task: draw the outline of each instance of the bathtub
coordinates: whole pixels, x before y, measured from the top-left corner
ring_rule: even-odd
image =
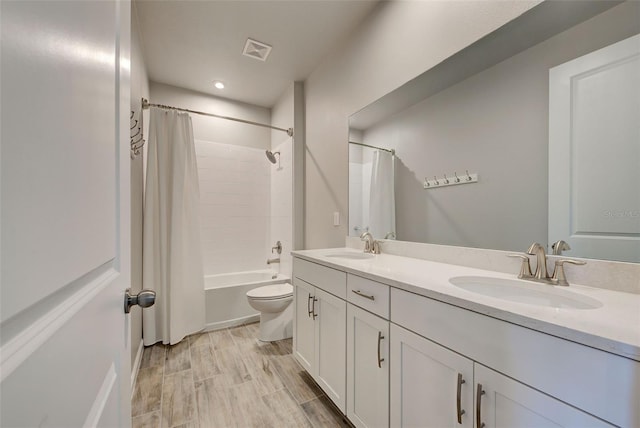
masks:
[[[204,276],[205,297],[206,331],[211,331],[242,324],[259,321],[261,315],[248,304],[246,293],[250,290],[261,286],[289,281],[288,277],[269,270],[238,272]]]

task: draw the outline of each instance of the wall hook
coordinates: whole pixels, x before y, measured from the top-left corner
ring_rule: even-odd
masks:
[[[445,184],[449,184],[451,182],[447,179],[446,174],[443,174],[444,178],[444,182]]]
[[[457,176],[457,172],[454,172],[455,180],[456,183],[459,183],[460,182],[460,178]]]
[[[467,176],[466,181],[471,181],[472,179],[470,175],[469,174],[468,170],[466,170],[466,174]]]
[[[436,185],[439,185],[440,184],[436,176],[434,174],[434,180]]]

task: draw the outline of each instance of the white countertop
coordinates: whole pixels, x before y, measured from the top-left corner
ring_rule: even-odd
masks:
[[[492,271],[386,254],[376,255],[369,259],[358,259],[354,260],[326,256],[330,254],[347,252],[362,253],[356,250],[347,248],[293,251],[294,256],[384,283],[397,288],[545,333],[635,360],[640,362],[640,295],[572,284],[564,289],[600,301],[603,306],[593,309],[579,309],[555,308],[512,302],[475,293],[452,285],[448,279],[458,276],[478,276],[517,279],[517,272],[512,275]],[[549,285],[538,284],[545,287]]]

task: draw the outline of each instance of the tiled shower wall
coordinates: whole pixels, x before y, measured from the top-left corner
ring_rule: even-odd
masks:
[[[234,145],[195,140],[195,145],[197,158],[200,189],[201,211],[201,239],[203,250],[203,266],[205,275],[262,269],[267,269],[265,248],[272,246],[269,240],[270,216],[271,169],[276,169],[266,158],[264,150]]]
[[[287,276],[291,276],[292,272],[292,258],[290,253],[292,249],[293,242],[292,235],[292,205],[293,185],[292,162],[292,146],[293,142],[291,136],[273,148],[274,153],[276,151],[280,152],[280,165],[267,163],[270,169],[271,183],[271,206],[270,210],[271,214],[270,226],[271,236],[267,251],[271,255],[271,249],[278,240],[282,242],[283,250],[280,256],[281,261],[280,265],[274,265],[274,269]],[[275,252],[271,257],[276,257],[278,256]]]

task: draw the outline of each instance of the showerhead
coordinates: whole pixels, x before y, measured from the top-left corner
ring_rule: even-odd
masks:
[[[265,152],[268,159],[272,164],[276,164],[277,160],[275,156],[277,155],[280,156],[280,152],[271,152],[270,150],[266,150]]]

